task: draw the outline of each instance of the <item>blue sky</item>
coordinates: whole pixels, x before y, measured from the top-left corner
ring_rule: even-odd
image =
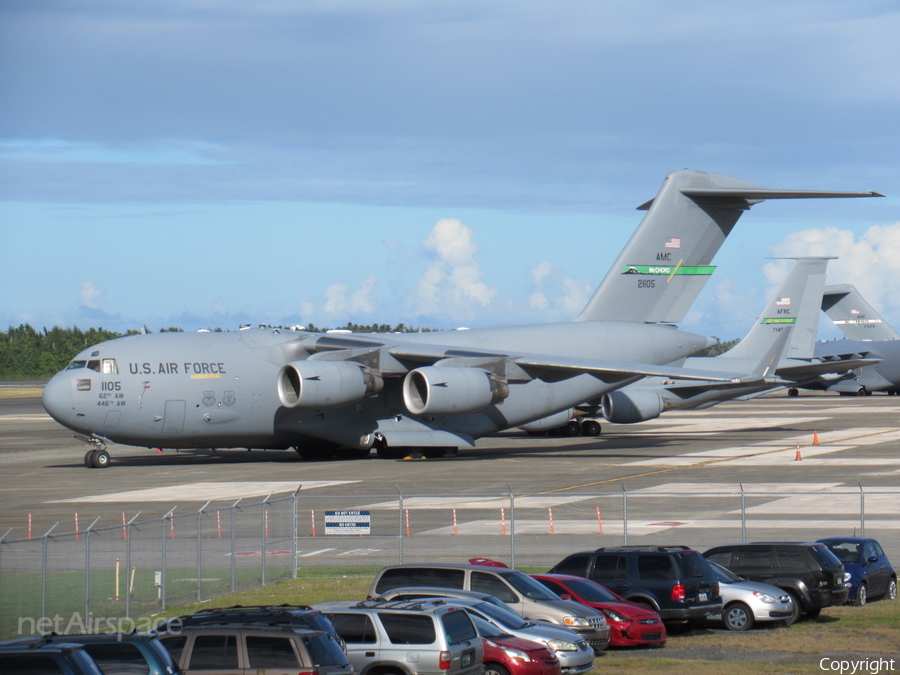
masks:
[[[900,40],[900,13],[895,3],[867,1],[653,2],[330,1],[211,1],[31,0],[0,4],[0,327],[27,322],[35,326],[233,328],[242,323],[342,325],[349,320],[453,328],[567,319],[576,314],[641,219],[635,207],[654,196],[667,172],[685,167],[719,172],[776,188],[878,190],[886,199],[762,203],[744,216],[716,258],[717,270],[682,327],[727,339],[743,335],[785,270],[772,255],[832,254],[828,283],[853,283],[900,328]]]

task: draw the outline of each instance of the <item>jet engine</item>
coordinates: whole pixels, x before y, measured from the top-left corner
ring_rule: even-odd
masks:
[[[635,423],[659,417],[665,408],[664,400],[654,391],[637,389],[629,392],[618,390],[602,396],[602,411],[605,418],[612,423],[623,424]]]
[[[509,394],[509,388],[506,382],[494,374],[478,368],[429,366],[416,369],[408,373],[403,384],[403,397],[407,408],[412,414],[421,415],[446,416],[459,415],[483,411],[489,406],[505,399]]]
[[[356,362],[348,361],[320,361],[302,360],[292,362],[282,367],[277,379],[277,389],[279,398],[283,406],[290,408],[303,408],[324,409],[338,407],[358,402],[366,396],[377,393],[383,388],[382,379]]]

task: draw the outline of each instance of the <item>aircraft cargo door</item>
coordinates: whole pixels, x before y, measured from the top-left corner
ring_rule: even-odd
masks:
[[[186,405],[185,401],[166,401],[163,423],[163,433],[181,433],[183,429]]]

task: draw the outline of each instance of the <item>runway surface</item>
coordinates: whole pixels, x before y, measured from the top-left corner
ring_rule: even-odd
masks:
[[[67,524],[76,510],[85,524],[98,516],[109,525],[140,511],[142,519],[161,516],[177,505],[179,514],[197,510],[206,500],[229,504],[240,497],[257,500],[287,495],[301,485],[303,494],[341,495],[356,507],[396,506],[398,491],[404,495],[441,495],[447,508],[466,509],[476,502],[454,496],[505,493],[534,493],[543,505],[560,508],[580,495],[599,492],[678,493],[693,496],[715,494],[809,492],[828,490],[831,511],[858,508],[860,485],[869,493],[884,488],[889,494],[867,496],[866,515],[875,521],[892,522],[900,506],[899,398],[890,396],[848,397],[803,394],[797,399],[778,394],[749,401],[726,403],[709,410],[666,414],[659,419],[636,425],[605,425],[599,438],[533,438],[515,431],[479,441],[477,450],[462,450],[458,458],[439,460],[381,460],[374,458],[358,461],[305,462],[289,451],[156,452],[150,449],[111,445],[112,465],[107,469],[86,469],[81,461],[88,447],[44,414],[39,399],[0,400],[0,536],[11,527],[10,539],[24,536],[28,513],[36,536],[60,520],[59,532],[73,531]],[[750,505],[757,517],[790,513],[797,524],[819,515],[822,506],[814,499],[778,497]],[[716,519],[693,513],[693,526],[716,527]],[[464,525],[472,533],[487,526],[475,517]],[[563,533],[568,526],[563,519],[556,526]]]

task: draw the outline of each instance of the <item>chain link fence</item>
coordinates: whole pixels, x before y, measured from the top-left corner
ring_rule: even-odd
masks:
[[[161,518],[141,520],[139,513],[114,525],[100,525],[99,518],[75,532],[61,533],[57,525],[27,538],[0,537],[0,638],[54,631],[67,632],[150,627],[138,620],[165,609],[291,579],[372,577],[382,566],[404,562],[461,561],[476,557],[494,558],[514,567],[543,571],[570,553],[603,546],[684,544],[701,551],[719,544],[753,541],[809,541],[832,535],[870,536],[879,540],[895,563],[900,562],[900,531],[896,523],[900,490],[835,488],[804,492],[746,490],[737,484],[730,492],[658,492],[653,489],[602,493],[404,495],[400,492],[376,495],[327,495],[296,492],[290,496],[253,502],[207,503],[191,513],[174,508]]]

